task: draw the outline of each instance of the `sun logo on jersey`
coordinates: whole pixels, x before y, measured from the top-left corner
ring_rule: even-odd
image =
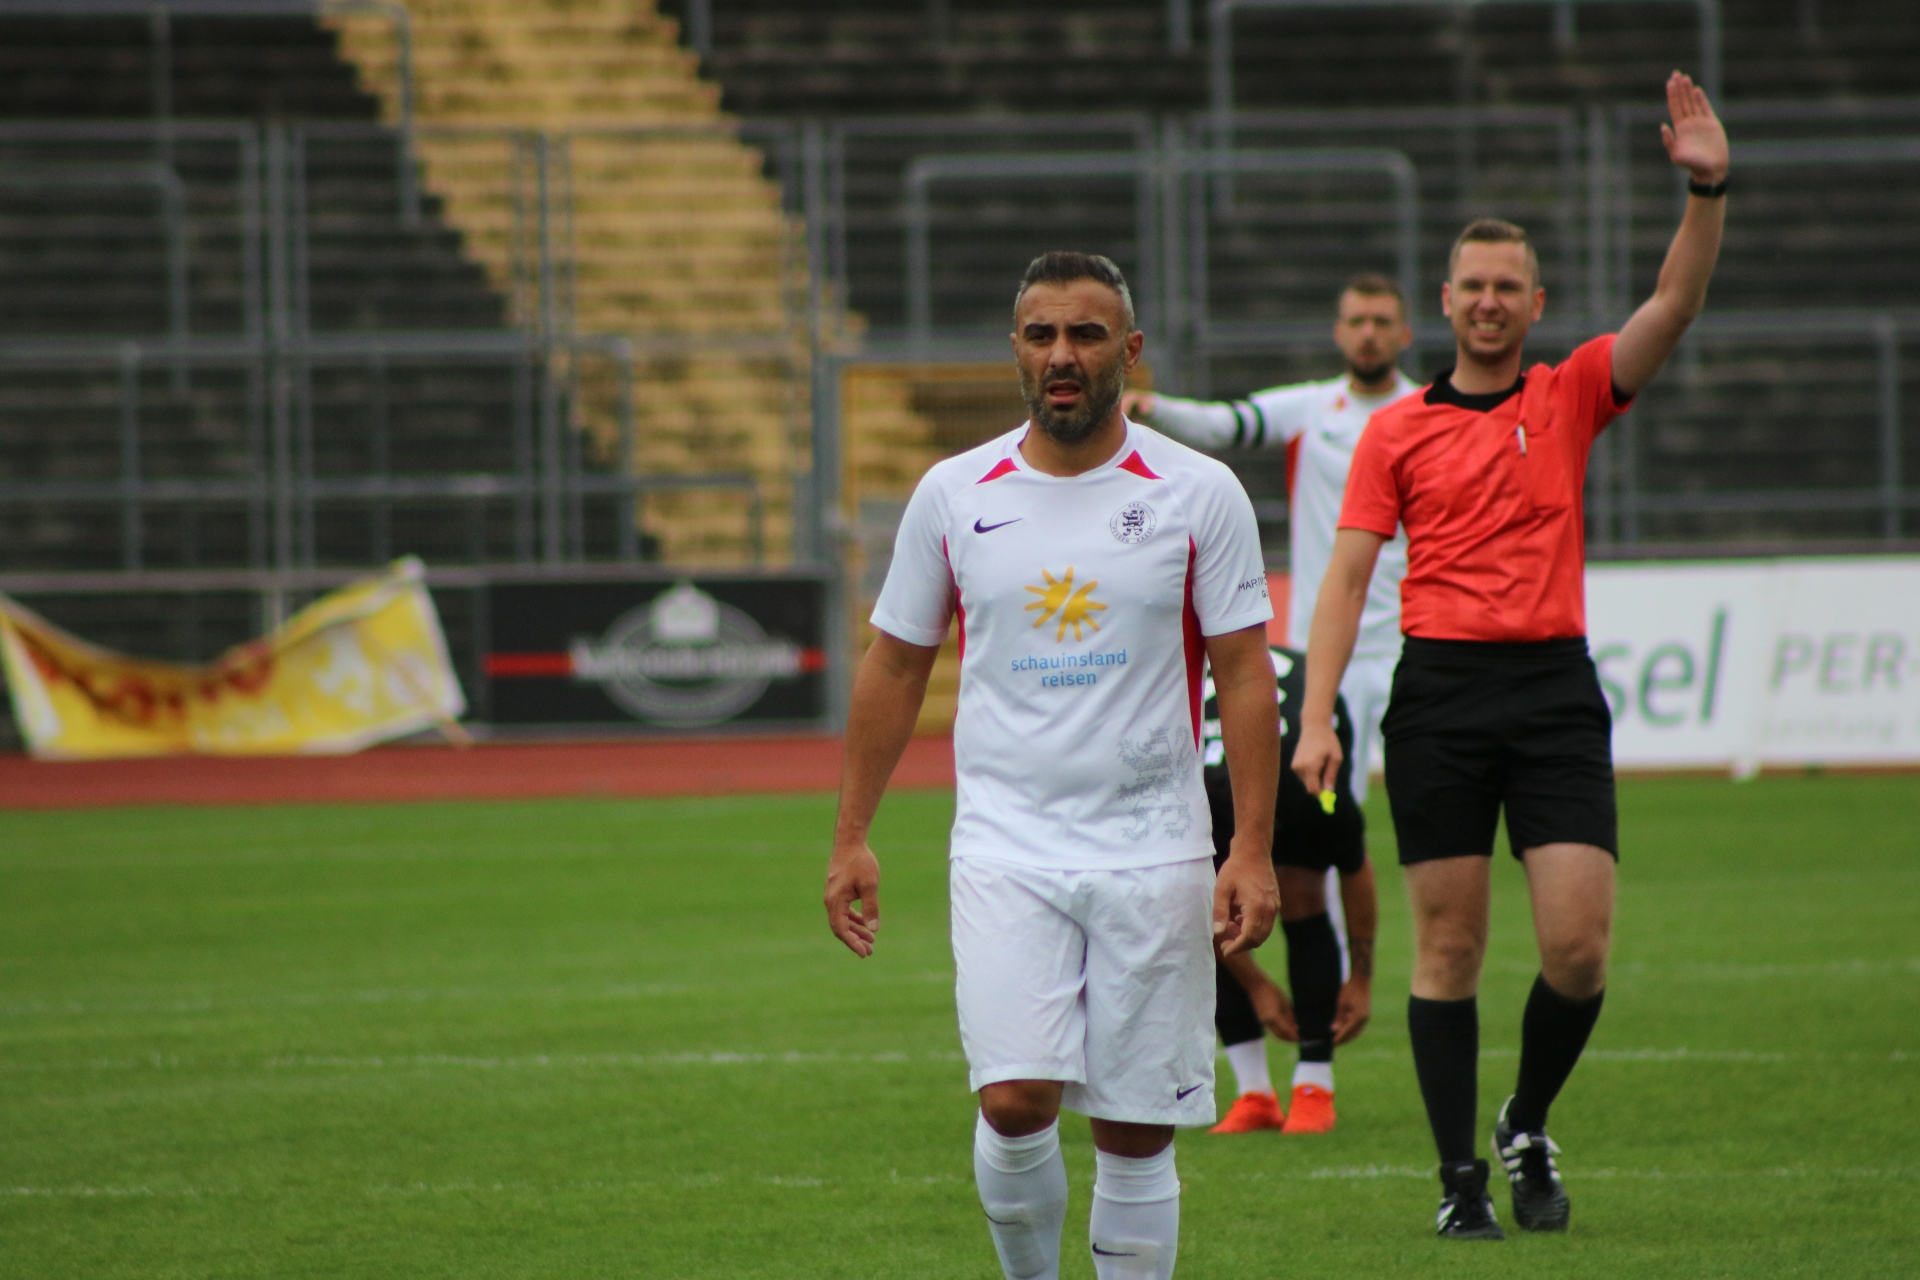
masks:
[[[1025,589],[1041,598],[1025,606],[1026,611],[1040,611],[1032,626],[1038,628],[1057,616],[1056,641],[1062,641],[1069,625],[1074,629],[1076,642],[1081,641],[1083,625],[1096,633],[1100,629],[1092,614],[1109,608],[1106,604],[1091,600],[1090,593],[1099,585],[1097,580],[1090,581],[1076,591],[1074,587],[1074,570],[1070,565],[1062,578],[1057,580],[1046,570],[1041,570],[1046,587],[1027,585]]]

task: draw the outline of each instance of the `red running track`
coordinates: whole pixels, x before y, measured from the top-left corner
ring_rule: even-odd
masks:
[[[837,737],[811,736],[481,745],[465,750],[436,746],[385,747],[350,756],[262,757],[186,757],[84,762],[38,762],[21,755],[0,755],[0,809],[47,809],[154,804],[202,805],[496,799],[579,796],[683,796],[834,791],[839,781],[843,744]],[[897,787],[946,788],[955,780],[950,738],[913,738],[891,784]]]

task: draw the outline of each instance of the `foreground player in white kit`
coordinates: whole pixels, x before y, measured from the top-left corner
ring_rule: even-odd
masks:
[[[1180,1186],[1172,1149],[1173,1127],[1212,1123],[1214,955],[1254,948],[1268,936],[1279,901],[1269,858],[1278,758],[1275,678],[1263,631],[1271,614],[1251,503],[1225,466],[1126,420],[1118,408],[1125,377],[1143,348],[1123,276],[1106,258],[1052,252],[1029,265],[1016,303],[1014,347],[1031,423],[931,469],[908,503],[853,694],[841,802],[824,899],[832,931],[859,956],[871,955],[878,923],[878,866],[866,837],[881,795],[912,730],[937,651],[957,615],[963,664],[955,736],[957,807],[951,843],[952,937],[961,1038],[981,1107],[974,1148],[978,1191],[1007,1277],[1056,1277],[1068,1193],[1056,1119],[1062,1104],[1090,1116],[1098,1155],[1089,1244],[1101,1280],[1166,1280],[1177,1255]],[[1202,657],[1210,661],[1234,785],[1235,840],[1216,878],[1199,750]]]
[[[1392,278],[1368,272],[1350,280],[1339,296],[1333,334],[1349,368],[1341,377],[1262,390],[1239,402],[1204,402],[1148,393],[1128,393],[1123,402],[1126,412],[1187,443],[1209,450],[1283,448],[1289,453],[1290,567],[1289,647],[1304,651],[1319,587],[1328,565],[1353,452],[1372,414],[1420,388],[1396,364],[1412,338],[1403,297]],[[1294,999],[1314,1005],[1339,1003],[1349,1039],[1368,1018],[1367,996],[1373,964],[1371,931],[1352,941],[1346,936],[1344,901],[1350,893],[1371,919],[1372,870],[1363,864],[1364,879],[1284,865],[1278,871],[1291,980],[1296,987],[1309,981],[1325,990],[1294,991]],[[1369,591],[1356,650],[1340,689],[1352,721],[1351,791],[1355,802],[1364,802],[1401,641],[1399,587],[1407,562],[1404,534],[1385,545]],[[1318,1132],[1333,1125],[1332,1043],[1303,1045],[1292,1081],[1293,1116],[1282,1111],[1267,1073],[1264,1041],[1226,1044],[1237,1081],[1235,1104],[1214,1132],[1235,1133],[1287,1127],[1299,1132]],[[1250,956],[1237,964],[1236,977],[1261,981]],[[1303,1102],[1312,1104],[1313,1119],[1301,1116]],[[1276,992],[1255,990],[1271,1002]]]

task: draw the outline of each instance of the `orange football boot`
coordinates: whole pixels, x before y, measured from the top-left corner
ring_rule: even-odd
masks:
[[[1282,1129],[1287,1119],[1279,1104],[1275,1093],[1268,1091],[1256,1091],[1240,1095],[1231,1106],[1223,1119],[1208,1131],[1217,1134],[1233,1134]]]
[[[1332,1092],[1311,1084],[1301,1084],[1291,1091],[1291,1113],[1287,1116],[1282,1131],[1286,1134],[1320,1134],[1332,1131],[1336,1121]]]

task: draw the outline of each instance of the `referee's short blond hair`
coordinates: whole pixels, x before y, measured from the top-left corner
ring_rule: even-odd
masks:
[[[1449,257],[1449,278],[1456,269],[1462,247],[1469,243],[1489,243],[1493,244],[1516,243],[1523,247],[1527,264],[1535,286],[1539,284],[1540,274],[1538,257],[1525,229],[1517,224],[1497,218],[1481,218],[1470,222],[1456,238]]]

